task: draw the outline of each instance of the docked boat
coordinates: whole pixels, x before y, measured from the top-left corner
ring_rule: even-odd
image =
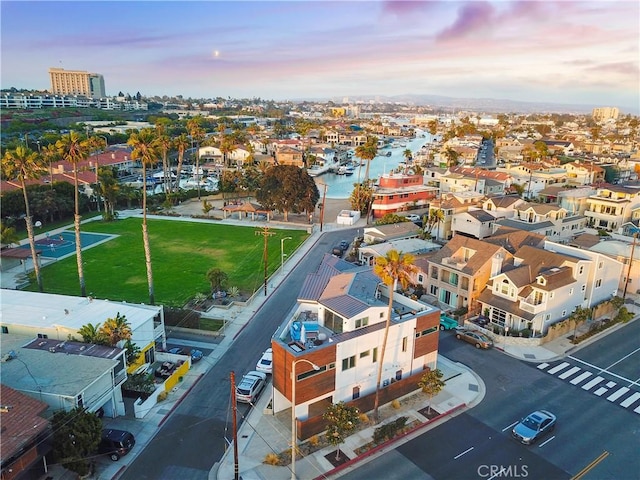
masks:
[[[307,169],[308,174],[312,177],[315,177],[328,172],[331,171],[332,167],[329,163],[324,163],[326,164],[317,164],[313,165]]]
[[[354,167],[350,165],[345,167],[345,175],[349,176],[354,174]]]
[[[336,173],[339,175],[345,175],[347,170],[347,167],[345,166],[340,166],[337,171]]]

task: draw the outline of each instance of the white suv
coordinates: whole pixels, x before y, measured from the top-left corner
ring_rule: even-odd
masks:
[[[258,371],[250,371],[243,377],[239,384],[236,385],[236,401],[243,403],[254,403],[266,385],[266,374]]]

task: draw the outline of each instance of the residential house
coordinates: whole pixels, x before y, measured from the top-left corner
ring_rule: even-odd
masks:
[[[8,386],[0,384],[0,396],[2,403],[0,407],[0,416],[2,428],[2,435],[0,435],[0,449],[2,453],[1,468],[1,479],[8,480],[34,478],[44,478],[48,469],[45,458],[51,449],[51,445],[47,438],[50,434],[50,422],[43,416],[48,407],[46,403],[26,395]]]
[[[2,365],[2,383],[46,404],[54,412],[60,410],[68,411],[81,406],[91,412],[103,411],[106,416],[113,417],[126,414],[121,387],[127,378],[125,350],[115,347],[90,344],[67,340],[3,333],[0,337],[0,347],[8,356]]]
[[[469,192],[448,193],[443,195],[439,198],[432,200],[430,204],[430,212],[439,210],[442,214],[442,219],[433,225],[433,227],[429,232],[435,240],[441,241],[450,239],[453,235],[453,220],[454,216],[467,211],[471,208],[479,205],[484,196],[476,192],[469,191]]]
[[[305,166],[304,165],[303,151],[297,148],[286,146],[280,146],[275,153],[275,158],[278,165],[291,165],[296,166],[301,168]]]
[[[519,206],[524,204],[525,202],[519,195],[498,195],[488,197],[482,204],[482,209],[493,214],[497,217],[512,218],[516,215],[516,208]]]
[[[497,220],[493,225],[494,231],[498,228],[504,226],[539,233],[546,236],[551,240],[566,243],[573,237],[578,234],[583,232],[587,226],[587,218],[581,215],[577,215],[569,216],[566,210],[555,204],[546,204],[526,203],[515,208],[516,214],[515,218]]]
[[[478,239],[482,239],[493,234],[493,225],[498,218],[505,218],[493,213],[481,209],[475,208],[458,214],[453,217],[451,227],[454,235],[461,234],[473,237]]]
[[[326,423],[322,418],[328,405],[343,401],[354,405],[364,412],[372,410],[379,364],[383,361],[380,400],[381,405],[416,389],[416,383],[424,370],[437,368],[437,353],[440,311],[434,307],[409,298],[399,292],[394,293],[393,307],[384,359],[380,358],[388,311],[389,290],[373,272],[371,267],[354,267],[341,260],[334,260],[325,256],[317,272],[309,275],[303,284],[293,316],[285,320],[272,337],[273,361],[273,412],[277,413],[293,407],[298,436],[303,440],[326,429]],[[292,396],[295,382],[295,400]]]
[[[379,179],[379,186],[375,189],[371,209],[374,218],[380,218],[387,214],[394,213],[412,208],[423,208],[428,207],[430,200],[435,198],[438,192],[437,188],[430,186],[424,185],[422,175],[416,174],[391,173],[381,175]]]
[[[596,189],[594,187],[586,186],[584,187],[563,189],[558,191],[557,198],[558,205],[566,210],[569,215],[584,215],[584,214],[588,207],[588,198],[596,193]]]
[[[621,276],[619,280],[618,289],[621,294],[625,292],[625,283],[626,285],[626,293],[640,293],[640,248],[636,239],[632,239],[632,241],[628,242],[620,240],[611,240],[601,241],[589,247],[590,251],[603,254],[616,260],[623,265]]]
[[[128,367],[131,373],[143,364],[154,362],[156,347],[166,348],[166,337],[164,325],[164,312],[163,307],[95,299],[91,297],[79,297],[15,290],[3,290],[0,308],[0,325],[2,332],[41,338],[50,338],[60,341],[64,341],[71,337],[81,338],[78,332],[83,325],[90,324],[100,324],[110,318],[114,318],[119,314],[125,317],[130,326],[132,333],[131,341],[140,349],[140,355],[137,361]]]
[[[481,293],[478,300],[483,314],[489,319],[490,324],[502,331],[506,329],[513,331],[529,330],[536,334],[545,335],[550,326],[569,317],[577,306],[590,308],[610,299],[616,295],[622,264],[601,254],[568,246],[546,241],[543,249],[525,245],[519,248],[512,257],[496,256],[490,279],[485,290]]]
[[[421,234],[421,228],[416,225],[415,223],[406,221],[392,224],[381,225],[377,225],[369,227],[365,227],[363,233],[363,241],[368,244],[375,244],[385,242],[405,239],[416,238]]]
[[[583,213],[589,220],[589,225],[595,228],[599,228],[611,231],[615,231],[631,219],[632,211],[636,209],[640,206],[640,188],[632,188],[619,185],[606,185],[597,189],[595,195],[591,195],[587,200],[587,210]]]
[[[380,243],[375,243],[371,245],[360,246],[358,249],[358,260],[360,264],[373,266],[377,257],[385,257],[388,252],[393,249],[399,252],[411,254],[415,256],[434,251],[439,250],[442,246],[431,241],[415,238],[410,238],[395,240],[391,240]]]
[[[465,307],[471,312],[476,311],[478,307],[477,300],[492,274],[495,257],[500,256],[504,259],[512,258],[512,254],[501,246],[461,235],[456,235],[450,240],[437,252],[429,257],[428,270],[422,284],[428,297],[438,301],[444,310],[455,310]]]
[[[577,161],[565,164],[563,166],[571,183],[575,183],[579,185],[591,185],[605,182],[605,170],[601,167],[590,162]]]

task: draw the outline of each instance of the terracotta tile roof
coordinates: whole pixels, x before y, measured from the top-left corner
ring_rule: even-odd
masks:
[[[490,261],[495,254],[503,250],[501,246],[489,243],[473,238],[462,235],[455,235],[447,244],[430,258],[429,262],[434,264],[445,265],[444,259],[452,257],[463,258],[460,252],[460,248],[467,248],[476,252],[465,262],[460,262],[465,264],[459,271],[468,274],[473,274]]]
[[[601,238],[597,235],[585,233],[580,235],[579,235],[572,239],[569,246],[575,246],[579,248],[589,249],[591,247],[601,242]]]
[[[3,407],[8,407],[6,412],[0,413],[1,424],[0,447],[2,452],[3,464],[5,459],[9,459],[20,452],[24,448],[34,441],[37,436],[49,428],[49,421],[41,416],[48,408],[47,404],[24,394],[10,387],[0,384],[0,401]]]
[[[528,232],[523,230],[502,226],[491,236],[484,239],[485,242],[487,242],[502,246],[506,250],[513,254],[520,248],[525,245],[539,248],[543,248],[544,242],[546,238],[545,236],[534,232]]]

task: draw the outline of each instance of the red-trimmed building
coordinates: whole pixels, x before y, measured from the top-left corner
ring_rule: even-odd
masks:
[[[402,211],[406,211],[409,207],[414,208],[428,208],[430,201],[436,197],[439,190],[435,187],[425,185],[422,175],[416,174],[390,173],[382,175],[379,179],[379,186],[374,193],[374,197],[372,207],[372,213],[375,218],[380,218],[387,214]]]

